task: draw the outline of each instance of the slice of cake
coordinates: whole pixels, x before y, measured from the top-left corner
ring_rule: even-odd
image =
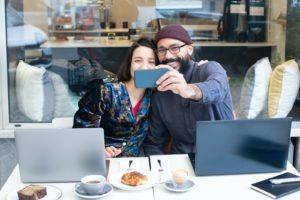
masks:
[[[42,198],[47,195],[47,191],[46,187],[38,185],[34,185],[32,184],[23,188],[17,192],[19,200],[37,200]]]

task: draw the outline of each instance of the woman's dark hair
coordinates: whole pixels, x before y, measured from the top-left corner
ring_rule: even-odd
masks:
[[[131,78],[131,73],[130,68],[131,70],[131,65],[133,53],[135,49],[141,46],[147,47],[152,49],[154,53],[155,59],[155,64],[158,64],[158,58],[155,53],[156,47],[153,39],[145,37],[142,37],[132,44],[132,45],[129,50],[118,71],[117,76],[119,81],[129,81]]]

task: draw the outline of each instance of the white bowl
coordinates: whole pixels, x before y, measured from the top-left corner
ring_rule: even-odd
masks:
[[[67,38],[69,41],[73,41],[75,38],[75,36],[67,36]]]

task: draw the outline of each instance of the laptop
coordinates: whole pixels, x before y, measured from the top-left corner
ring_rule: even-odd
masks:
[[[60,129],[50,128],[48,129],[19,129],[15,130],[15,135],[19,167],[21,180],[24,182],[74,182],[80,181],[81,178],[89,174],[100,174],[106,176],[106,166],[104,148],[104,132],[102,128],[82,128],[70,129],[72,128]]]
[[[221,175],[235,174],[256,173],[278,172],[286,169],[288,156],[292,118],[270,118],[268,119],[253,119],[243,120],[221,121],[201,121],[197,122],[196,146],[195,161],[195,174],[198,176]]]

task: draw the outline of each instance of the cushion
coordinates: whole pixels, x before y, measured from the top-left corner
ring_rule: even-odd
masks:
[[[14,8],[13,7],[9,2],[6,7],[6,24],[7,22],[6,26],[9,27],[21,25],[25,24],[24,23],[24,17],[23,17],[21,12],[19,12]]]
[[[289,60],[275,67],[270,80],[269,96],[268,107],[268,111],[269,117],[273,118],[282,117],[286,117],[292,108],[297,95],[299,89],[300,79],[300,74],[298,64],[293,60]]]
[[[242,87],[240,99],[240,108],[238,114],[238,118],[245,118],[249,119],[251,118],[255,118],[263,111],[267,101],[268,93],[269,82],[272,71],[271,65],[268,58],[264,57],[258,61],[247,70]]]
[[[69,117],[73,116],[78,108],[77,103],[79,100],[79,96],[77,96],[69,90],[68,86],[61,76],[53,72],[49,72],[50,75],[53,83],[54,91],[54,117],[58,118],[59,117]],[[75,98],[76,104],[72,104]]]
[[[7,36],[8,34],[7,41],[8,47],[27,46],[37,46],[43,43],[48,40],[48,36],[40,29],[32,25],[21,25],[23,26],[8,27],[7,30]]]
[[[22,61],[20,61],[16,70],[16,96],[19,110],[29,118],[32,120],[40,122],[41,121],[51,121],[53,117],[54,103],[54,90],[51,78],[47,72],[45,68],[38,68],[27,64]]]

